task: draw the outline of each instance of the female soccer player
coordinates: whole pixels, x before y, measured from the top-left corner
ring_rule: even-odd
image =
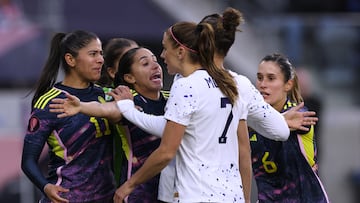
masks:
[[[57,118],[55,114],[49,112],[49,101],[54,98],[66,98],[65,94],[73,94],[83,101],[94,101],[105,102],[103,89],[93,84],[100,78],[101,69],[104,62],[101,42],[95,34],[84,31],[76,31],[69,33],[58,33],[52,38],[50,53],[39,80],[32,101],[32,111],[24,141],[21,168],[28,177],[44,194],[40,203],[61,202],[111,202],[116,188],[112,168],[112,145],[108,120],[103,118],[93,117],[81,114],[65,118]],[[38,164],[39,157],[46,142],[49,147],[49,161],[47,178],[42,174]],[[61,82],[55,83],[59,67],[63,68],[65,76]]]
[[[310,126],[310,131],[292,131],[287,141],[276,141],[268,139],[258,132],[254,131],[249,132],[252,153],[252,167],[258,190],[258,202],[290,202],[299,203],[304,202],[325,203],[329,202],[327,195],[321,182],[317,174],[318,167],[316,157],[316,146],[313,126]],[[272,54],[264,57],[260,63],[258,69],[256,86],[267,102],[280,112],[284,112],[293,108],[302,101],[295,70],[292,65],[286,57],[280,54]],[[301,110],[305,111],[306,107]]]

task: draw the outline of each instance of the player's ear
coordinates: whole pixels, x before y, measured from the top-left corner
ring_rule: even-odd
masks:
[[[176,51],[178,52],[176,52],[179,60],[183,59],[184,57],[185,59],[186,50],[183,48],[185,47],[179,46]]]
[[[68,53],[66,53],[64,57],[67,64],[71,67],[75,67],[76,63],[76,61],[74,57],[73,58],[72,54]]]
[[[109,75],[112,79],[114,79],[117,71],[115,68],[111,67],[107,67],[106,70]]]
[[[294,84],[294,80],[292,79],[290,80],[288,80],[285,84],[285,91],[288,92],[292,90],[290,89],[292,89]]]
[[[132,84],[136,83],[136,81],[135,77],[131,74],[125,74],[124,77],[124,79],[127,83]]]

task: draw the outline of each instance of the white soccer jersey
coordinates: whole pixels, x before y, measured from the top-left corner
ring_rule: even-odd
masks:
[[[212,79],[205,70],[197,70],[189,76],[176,80],[172,86],[171,93],[165,108],[165,118],[172,121],[186,126],[185,133],[176,156],[176,161],[175,190],[177,194],[179,202],[240,202],[244,201],[241,178],[238,164],[239,158],[237,130],[239,119],[244,115],[240,115],[240,110],[233,109],[228,100],[221,92]]]

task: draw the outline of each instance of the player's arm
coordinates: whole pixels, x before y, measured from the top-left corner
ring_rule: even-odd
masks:
[[[143,130],[153,135],[155,135],[161,137],[163,134],[165,127],[166,123],[166,119],[162,116],[158,116],[147,114],[138,110],[135,106],[133,101],[126,99],[128,100],[123,100],[117,101],[117,105],[122,115],[128,120]]]
[[[138,110],[134,104],[132,95],[129,88],[126,86],[119,86],[108,94],[113,97],[117,102],[117,106],[122,115],[128,120],[143,130],[153,135],[162,137],[165,127],[166,123],[166,119],[162,116],[158,116],[147,114]]]
[[[266,137],[270,139],[282,141],[287,139],[291,130],[300,130],[307,131],[309,130],[308,126],[315,125],[318,119],[315,112],[311,111],[307,111],[303,112],[299,111],[303,106],[303,103],[299,104],[298,106],[294,107],[288,111],[281,114],[270,105],[263,101],[263,105],[260,105],[264,108],[258,108],[258,110],[252,112],[248,118],[248,125],[256,131]]]
[[[257,109],[255,109],[251,112],[249,112],[248,121],[248,125],[260,134],[270,139],[275,140],[282,141],[287,140],[290,134],[290,131],[287,123],[285,119],[281,114],[270,105],[268,104],[264,101],[263,105]]]
[[[70,202],[66,199],[62,198],[59,194],[59,192],[67,192],[70,190],[64,188],[60,186],[55,185],[48,182],[42,173],[38,165],[38,161],[42,150],[42,147],[35,144],[24,141],[23,148],[21,166],[22,170],[35,186],[41,190],[52,202]]]
[[[95,101],[89,102],[81,102],[75,95],[66,94],[67,98],[63,99],[59,98],[52,99],[52,104],[49,104],[50,112],[60,113],[56,117],[60,118],[72,116],[78,113],[82,113],[90,116],[99,117],[103,117],[108,119],[114,122],[118,122],[121,118],[120,110],[117,107],[116,102],[112,102],[100,103]]]
[[[114,198],[114,203],[122,203],[123,201],[138,185],[143,183],[157,174],[161,172],[162,169],[166,167],[168,163],[172,160],[176,153],[180,144],[185,131],[186,126],[177,123],[172,121],[167,121],[163,136],[161,140],[160,146],[149,156],[141,168],[127,181],[118,189],[116,191]]]
[[[30,143],[31,142],[24,141],[23,146],[22,157],[21,164],[21,168],[24,173],[31,181],[34,185],[42,191],[48,182],[42,173],[38,165],[38,160],[39,160],[42,149],[43,148],[39,145]]]
[[[252,170],[251,155],[251,151],[249,138],[248,129],[246,122],[246,120],[240,120],[238,126],[237,133],[238,137],[239,153],[239,167],[242,180],[244,196],[245,200],[246,203],[250,203],[251,193]]]

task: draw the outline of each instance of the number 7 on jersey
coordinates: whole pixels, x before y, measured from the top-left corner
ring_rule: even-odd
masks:
[[[233,115],[232,110],[231,110],[227,119],[227,121],[224,129],[222,133],[221,137],[219,137],[219,143],[222,144],[226,143],[227,138],[226,135],[230,124],[233,118]],[[225,97],[222,97],[221,100],[221,108],[226,108],[226,105],[229,104],[232,106],[229,99]]]

